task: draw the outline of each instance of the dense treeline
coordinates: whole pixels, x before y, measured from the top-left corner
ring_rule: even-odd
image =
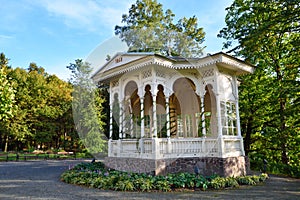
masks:
[[[0,81],[1,83],[0,94],[0,147],[3,151],[14,150],[20,151],[26,149],[40,149],[44,150],[51,149],[60,149],[72,150],[80,147],[79,139],[74,127],[72,112],[72,94],[73,88],[71,84],[58,78],[57,76],[47,74],[42,67],[38,67],[35,63],[31,63],[28,69],[16,68],[14,69],[9,66],[8,60],[2,52],[1,54]]]
[[[299,57],[300,49],[300,12],[299,1],[293,0],[272,0],[268,1],[262,0],[235,0],[231,6],[227,8],[226,27],[221,30],[219,36],[226,39],[224,48],[231,48],[230,52],[237,56],[242,57],[249,62],[256,65],[256,70],[254,74],[242,77],[240,91],[240,107],[242,131],[244,135],[245,147],[246,152],[252,162],[252,167],[262,168],[263,160],[267,160],[270,171],[288,174],[300,177],[300,83],[300,61]]]

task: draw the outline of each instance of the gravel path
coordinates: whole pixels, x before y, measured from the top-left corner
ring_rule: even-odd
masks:
[[[10,199],[55,200],[68,199],[72,200],[91,199],[133,199],[137,200],[158,199],[186,199],[184,200],[193,199],[262,199],[266,200],[283,199],[300,199],[300,180],[273,176],[262,185],[256,186],[247,186],[236,189],[230,189],[218,191],[203,191],[175,193],[176,192],[168,193],[149,193],[127,192],[106,191],[84,187],[66,184],[60,181],[59,177],[61,173],[70,167],[82,161],[74,160],[52,161],[38,161],[16,162],[0,162],[0,199],[2,200]]]

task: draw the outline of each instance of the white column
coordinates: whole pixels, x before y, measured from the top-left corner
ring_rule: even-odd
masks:
[[[220,106],[221,102],[219,96],[219,94],[216,94],[216,101],[217,117],[218,131],[218,135],[221,136],[222,136],[222,123],[221,119],[222,121],[221,116],[221,104]]]
[[[134,137],[134,128],[133,113],[133,109],[131,105],[131,100],[129,96],[128,99],[128,105],[129,109],[130,121],[130,133],[131,137]]]
[[[243,156],[245,156],[244,145],[243,138],[241,134],[240,122],[239,109],[239,104],[237,99],[236,104],[236,113],[237,127],[236,126],[238,135],[239,139],[240,137],[240,142],[241,152]]]
[[[113,105],[114,104],[110,103],[110,120],[109,124],[110,122],[109,131],[109,139],[112,139],[113,129]]]
[[[203,136],[206,136],[206,131],[205,116],[205,109],[204,105],[205,107],[204,102],[204,96],[199,97],[201,98],[201,114],[202,128],[202,132]]]
[[[123,133],[122,135],[123,129],[123,102],[122,99],[119,103],[120,110],[119,117],[119,138],[122,139],[123,137]]]
[[[144,140],[145,132],[144,111],[144,96],[141,96],[140,99],[140,104],[141,108],[140,106],[141,111],[140,109],[141,125],[141,138],[139,139],[139,143],[140,153],[143,154],[144,150]]]
[[[169,97],[167,96],[165,97],[166,103],[166,122],[167,134],[167,138],[170,138],[170,110],[169,101]]]
[[[237,127],[237,132],[238,136],[242,138],[240,124],[239,108],[239,104],[237,100],[235,104],[236,108],[236,112],[235,110],[236,114],[237,125],[236,129]]]
[[[221,109],[221,105],[220,105],[221,103],[219,95],[220,94],[216,94],[216,102],[217,116],[218,132],[218,137],[219,149],[218,153],[219,151],[219,156],[222,157],[224,156],[225,150],[224,140],[223,139],[222,132]]]
[[[237,80],[236,76],[233,76],[234,88],[234,94],[236,102],[235,101],[235,105],[236,111],[235,109],[236,115],[237,125],[236,129],[237,127],[237,132],[238,136],[242,138],[240,124],[239,106],[239,101],[238,103],[239,99],[238,92],[238,87]]]
[[[153,97],[153,109],[152,107],[153,113],[153,118],[152,133],[153,135],[151,136],[157,138],[157,113],[156,109],[157,111],[156,106],[156,94],[153,94],[152,99]]]
[[[169,96],[164,97],[166,98],[166,120],[167,136],[167,152],[170,153],[172,152],[172,147],[170,135],[171,134],[170,131],[171,131],[170,128],[170,109]]]
[[[152,91],[151,89],[153,103],[152,104],[152,152],[154,153],[153,155],[153,159],[155,159],[159,158],[159,142],[157,136],[157,111],[156,104],[157,90],[157,86],[158,85],[154,84],[150,86],[152,87]],[[153,74],[156,72],[154,71],[152,72],[154,72]]]
[[[113,95],[111,84],[110,85],[109,89],[110,99],[109,97],[110,103],[109,101],[110,109],[110,119],[109,123],[110,123],[109,127],[109,131],[108,146],[108,157],[111,157],[112,155],[112,148],[111,144],[113,131],[113,104],[114,100]]]
[[[144,119],[144,97],[142,97],[140,98],[141,112],[140,110],[141,114],[140,112],[141,118],[141,137],[142,139],[145,135],[145,126],[144,122],[145,124]]]
[[[240,142],[241,152],[243,156],[245,156],[244,145],[243,138],[241,132],[240,121],[239,108],[239,104],[238,99],[239,101],[238,91],[238,87],[237,80],[236,76],[233,76],[235,93],[236,101],[235,105],[236,107],[236,112],[237,128],[236,126],[237,130],[237,132],[239,139],[240,137]]]
[[[125,105],[126,107],[125,98],[122,102],[122,132],[123,134],[122,138],[126,138],[126,134],[125,131],[126,125],[125,127],[126,123],[125,125],[126,120],[125,122],[126,118],[126,115],[125,108],[126,110]]]

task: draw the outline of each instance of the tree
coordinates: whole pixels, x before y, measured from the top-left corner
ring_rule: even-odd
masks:
[[[43,117],[46,123],[50,126],[47,132],[52,134],[51,142],[55,141],[54,145],[57,149],[61,147],[65,148],[72,149],[72,144],[68,144],[70,147],[66,147],[66,140],[71,136],[75,143],[77,138],[79,137],[74,134],[74,128],[73,121],[71,121],[72,117],[72,111],[71,113],[72,105],[72,98],[71,93],[72,95],[73,88],[71,84],[60,79],[54,75],[50,75],[46,77],[45,82],[46,82],[45,95],[47,99],[47,103],[44,108],[44,113]]]
[[[300,169],[299,162],[298,163],[300,152],[299,148],[300,140],[299,116],[300,72],[299,67],[300,61],[299,57],[300,47],[300,13],[298,1],[272,0],[268,1],[260,0],[235,0],[231,6],[227,8],[226,23],[226,27],[220,31],[219,36],[226,39],[224,46],[226,48],[232,48],[229,52],[244,58],[247,61],[257,65],[257,71],[252,75],[243,77],[243,87],[241,87],[241,92],[240,99],[242,103],[241,108],[242,123],[246,134],[245,146],[250,149],[250,141],[252,148],[248,151],[255,151],[256,155],[263,154],[275,163],[281,163],[287,166],[293,166]],[[252,112],[249,116],[249,110],[245,109],[251,107]],[[249,92],[252,96],[249,100]],[[260,145],[263,140],[264,145]]]
[[[104,133],[104,122],[105,116],[103,112],[103,107],[104,99],[99,92],[99,90],[93,82],[91,78],[91,73],[92,69],[89,64],[84,62],[80,59],[76,59],[75,62],[66,67],[71,70],[72,74],[70,81],[73,85],[74,89],[73,94],[73,104],[72,102],[73,117],[75,124],[76,129],[83,143],[90,153],[96,154],[101,153],[107,153],[106,137]]]
[[[13,88],[11,81],[7,75],[8,70],[9,68],[8,64],[8,60],[5,56],[4,53],[1,53],[0,56],[0,107],[0,143],[2,140],[2,136],[4,136],[3,131],[5,125],[7,125],[9,119],[13,117],[14,116],[15,102],[15,91]],[[4,149],[5,153],[7,151],[8,135],[6,135],[5,140],[5,145]]]
[[[58,148],[61,146],[71,148],[76,142],[76,136],[74,133],[74,127],[72,119],[72,110],[71,112],[72,100],[71,93],[73,89],[72,85],[60,79],[54,75],[48,75],[42,67],[38,67],[35,63],[31,63],[27,70],[19,68],[7,68],[6,75],[15,93],[13,105],[13,115],[8,118],[4,121],[0,122],[1,137],[1,141],[5,141],[4,149],[10,148],[16,150],[35,148],[39,146],[45,149]],[[72,135],[72,141],[66,142],[71,137]]]
[[[119,36],[128,46],[130,51],[156,52],[164,55],[173,56],[173,55],[185,57],[200,57],[204,48],[200,46],[204,40],[205,33],[203,32],[203,28],[198,28],[197,19],[195,16],[188,18],[185,17],[181,19],[175,24],[172,22],[175,16],[169,8],[164,12],[162,5],[155,0],[137,0],[135,4],[133,4],[129,10],[129,14],[122,14],[122,23],[126,24],[123,26],[115,25],[115,34]]]
[[[2,52],[0,55],[0,101],[0,121],[4,120],[12,116],[13,115],[14,101],[15,94],[11,83],[8,77],[7,78],[8,60]]]

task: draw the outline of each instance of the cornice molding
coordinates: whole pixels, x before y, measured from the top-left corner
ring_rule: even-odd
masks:
[[[166,57],[155,55],[156,54],[150,55],[146,55],[143,57],[117,66],[113,68],[105,68],[101,70],[93,76],[93,79],[97,81],[103,81],[119,75],[143,68],[147,66],[155,65],[173,69],[198,69],[213,65],[222,66],[220,67],[226,68],[233,71],[238,75],[248,73],[253,73],[254,69],[253,66],[247,64],[223,53],[218,53],[213,55],[202,58],[196,59],[187,59],[183,61],[178,61],[170,59]],[[123,55],[126,56],[126,54]]]

